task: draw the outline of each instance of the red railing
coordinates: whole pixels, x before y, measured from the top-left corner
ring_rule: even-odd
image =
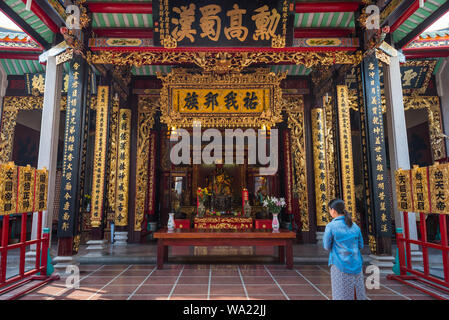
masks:
[[[27,293],[48,282],[60,277],[57,276],[47,276],[47,258],[49,246],[49,236],[48,229],[42,234],[42,211],[38,212],[37,230],[37,238],[32,240],[26,240],[27,228],[27,213],[21,213],[21,229],[20,242],[13,244],[9,244],[10,231],[10,223],[9,225],[10,215],[3,216],[2,227],[0,253],[1,258],[0,263],[0,296],[8,293],[12,293],[6,298],[10,300],[15,299]],[[8,252],[19,248],[20,256],[17,275],[7,278],[7,268]],[[32,245],[36,245],[36,256],[34,266],[32,269],[25,271],[25,260],[26,248]],[[25,290],[20,290],[20,287],[34,280],[38,280],[36,284],[31,286],[27,286]]]
[[[428,242],[427,235],[425,214],[420,212],[420,237],[418,240],[410,239],[408,212],[403,212],[404,222],[404,230],[396,235],[399,257],[400,275],[390,275],[386,278],[396,280],[401,282],[441,300],[447,300],[446,293],[449,295],[449,251],[447,231],[447,224],[446,215],[439,213],[439,224],[441,239],[440,244]],[[443,269],[443,275],[441,278],[434,274],[430,274],[429,248],[435,249],[441,252]],[[413,268],[411,256],[411,245],[417,245],[421,247],[423,259],[423,267],[422,271]],[[425,285],[424,287],[420,286],[415,283],[410,282],[412,279]],[[429,288],[436,288],[440,292],[431,290]]]

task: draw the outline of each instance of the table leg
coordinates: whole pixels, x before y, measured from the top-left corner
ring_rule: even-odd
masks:
[[[165,263],[168,262],[168,248],[169,250],[168,246],[164,246],[164,254],[163,252],[164,256],[164,260],[163,260]]]
[[[164,245],[162,241],[163,240],[158,240],[157,251],[157,269],[163,269],[164,257],[165,250],[164,249]]]
[[[285,261],[285,247],[283,246],[278,246],[279,260],[279,262],[283,264]]]
[[[293,269],[293,251],[292,240],[287,240],[286,243],[286,267],[289,269]]]

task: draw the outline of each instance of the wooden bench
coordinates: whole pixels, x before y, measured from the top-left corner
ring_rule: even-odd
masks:
[[[158,239],[157,258],[157,269],[163,269],[163,263],[168,261],[168,247],[171,246],[278,246],[279,258],[279,262],[284,263],[284,259],[288,269],[293,269],[293,253],[292,244],[297,235],[294,232],[286,230],[279,230],[279,232],[273,232],[270,230],[248,230],[244,231],[224,230],[206,230],[176,229],[168,233],[167,229],[162,229],[154,232],[154,238]]]

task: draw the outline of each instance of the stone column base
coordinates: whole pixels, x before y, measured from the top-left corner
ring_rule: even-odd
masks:
[[[62,278],[69,277],[67,276],[73,275],[73,273],[72,269],[67,267],[73,266],[78,267],[79,263],[75,260],[75,256],[58,256],[53,259],[54,266],[54,272],[58,274]]]
[[[395,256],[383,256],[370,254],[369,256],[370,260],[370,264],[375,265],[380,269],[380,273],[383,274],[393,274],[393,270],[392,269],[394,265],[395,260]]]
[[[117,245],[127,245],[128,236],[128,232],[115,232],[114,235],[114,244]]]
[[[324,232],[318,232],[317,230],[316,235],[317,245],[322,246],[323,244],[323,242]]]
[[[34,263],[35,263],[36,259],[36,253],[35,249],[33,250],[29,250],[31,251],[26,252],[25,257],[25,262]]]
[[[87,256],[101,256],[103,255],[103,251],[106,247],[107,240],[103,239],[104,240],[91,240],[87,242],[88,247],[85,249],[89,251],[88,252],[86,255]]]

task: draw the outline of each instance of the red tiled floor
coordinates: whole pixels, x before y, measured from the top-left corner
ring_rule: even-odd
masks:
[[[244,287],[241,285],[211,285],[210,288],[210,294],[219,295],[227,295],[229,294],[234,295],[238,294],[239,295],[245,295]]]
[[[100,289],[98,292],[98,294],[127,294],[129,295],[133,293],[133,292],[137,287],[137,285],[130,285],[112,286],[109,285],[104,288]]]
[[[207,276],[189,277],[191,276],[181,276],[178,281],[178,284],[208,284],[209,282],[209,277]]]
[[[169,294],[171,291],[173,287],[173,285],[158,284],[159,285],[145,285],[140,287],[135,293],[136,294]]]
[[[211,276],[238,276],[241,274],[237,271],[239,270],[212,270],[211,274],[213,275]]]
[[[208,289],[208,285],[196,284],[184,285],[186,284],[177,284],[173,292],[174,295],[189,294],[207,294]]]
[[[184,269],[182,273],[183,276],[209,276],[210,272],[209,270],[202,270],[188,269]]]
[[[288,295],[288,297],[292,300],[328,300],[325,296],[321,295]],[[332,297],[328,296],[329,299],[332,299],[330,298]]]
[[[293,276],[291,277],[289,276],[285,277],[275,277],[276,282],[281,285],[284,284],[308,284],[308,283],[304,278],[297,276]]]
[[[152,274],[152,276],[177,276],[179,275],[181,271],[179,270],[155,270]]]
[[[145,281],[146,277],[144,276],[135,276],[131,277],[121,276],[120,277],[112,281],[109,285],[109,286],[120,285],[134,285],[134,284],[138,285]]]
[[[179,277],[173,276],[155,276],[151,275],[144,283],[144,285],[163,284],[169,284],[173,285],[177,279]]]
[[[286,297],[283,295],[251,295],[248,297],[252,300],[286,300]]]
[[[143,277],[150,275],[152,270],[127,270],[120,275],[123,276],[145,276]]]
[[[132,300],[167,300],[168,296],[169,295],[157,294],[159,295],[151,294],[135,294],[129,299]]]
[[[90,298],[90,300],[127,300],[129,294],[98,294]]]
[[[244,295],[210,295],[209,298],[211,300],[247,300],[247,297]]]
[[[282,285],[281,287],[284,292],[288,295],[314,295],[318,295],[319,293],[316,289],[309,285]]]
[[[80,281],[80,285],[94,285],[92,284],[99,285],[104,285],[114,280],[114,277],[100,277],[90,276],[85,279],[83,279]]]
[[[269,274],[264,270],[241,270],[241,275],[244,276],[269,276]]]
[[[406,298],[396,295],[368,295],[368,299],[369,298],[373,300],[407,300]]]
[[[227,277],[225,276],[213,276],[215,277],[211,277],[211,284],[241,284],[242,282],[240,277],[234,276]]]
[[[255,276],[243,276],[243,281],[245,284],[275,284],[275,283],[271,277]]]
[[[207,295],[203,295],[199,294],[201,295],[172,295],[170,298],[170,300],[205,300],[207,299]]]
[[[82,300],[105,300],[122,300],[126,299],[139,300],[151,300],[184,299],[202,300],[209,299],[244,300],[248,298],[260,300],[282,299],[301,300],[323,300],[332,297],[332,288],[327,266],[295,266],[295,270],[288,270],[282,265],[184,265],[168,264],[161,270],[156,270],[154,265],[141,265],[125,266],[121,265],[101,266],[80,266],[84,273],[80,276],[81,281],[78,289],[68,289],[65,285],[65,279],[52,282],[45,286],[39,288],[21,299]],[[375,300],[403,300],[407,299],[420,300],[428,300],[433,298],[415,289],[395,281],[388,280],[382,276],[380,289],[367,290],[368,298]]]
[[[49,295],[27,295],[22,297],[18,300],[54,300],[54,297]]]
[[[281,290],[280,289],[277,285],[245,285],[248,295],[256,295],[261,293],[262,292],[265,294],[273,294],[275,295],[282,294]]]

